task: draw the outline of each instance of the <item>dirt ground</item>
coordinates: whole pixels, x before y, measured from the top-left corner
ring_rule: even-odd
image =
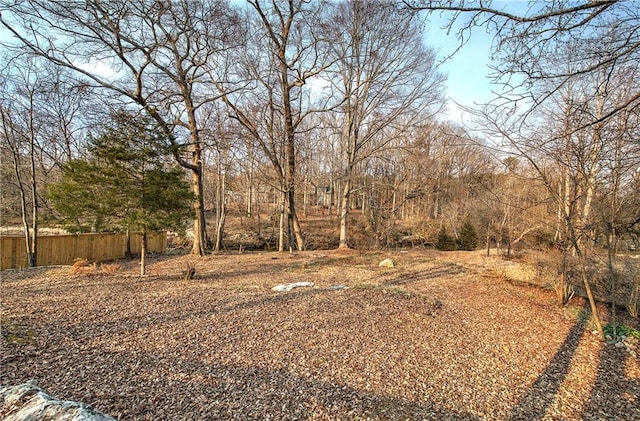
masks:
[[[640,361],[625,349],[606,345],[594,334],[580,299],[563,308],[555,306],[553,294],[544,289],[515,285],[495,275],[499,261],[476,252],[417,251],[392,253],[321,251],[290,254],[264,253],[214,255],[201,258],[178,256],[151,259],[147,278],[138,278],[136,261],[120,262],[121,270],[109,266],[87,273],[74,273],[67,267],[2,272],[1,291],[2,346],[0,385],[18,384],[33,379],[54,397],[85,402],[121,420],[283,420],[306,419],[331,420],[421,420],[640,419]],[[302,281],[316,284],[286,292],[271,291],[275,285]],[[195,280],[184,280],[182,274],[190,264],[196,268]],[[380,268],[377,263],[388,256],[397,263],[393,268]]]

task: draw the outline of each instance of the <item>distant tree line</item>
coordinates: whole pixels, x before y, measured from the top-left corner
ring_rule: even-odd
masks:
[[[595,248],[609,251],[609,265],[613,269],[618,249],[639,249],[640,221],[640,76],[640,18],[634,1],[549,2],[532,7],[522,16],[471,1],[249,1],[240,4],[216,0],[186,1],[116,0],[107,2],[27,0],[1,3],[0,23],[9,37],[3,42],[1,88],[2,218],[22,223],[32,262],[37,252],[37,232],[40,225],[58,223],[74,205],[61,199],[60,183],[70,182],[71,173],[82,173],[79,162],[95,162],[99,139],[117,139],[114,124],[153,134],[153,166],[169,174],[180,174],[189,184],[194,255],[224,248],[225,224],[229,211],[258,222],[265,216],[277,226],[277,250],[304,249],[307,245],[306,217],[322,215],[336,221],[339,247],[385,247],[412,243],[469,249],[481,245],[511,251],[520,244],[547,245],[565,257],[580,257],[584,286],[589,291],[585,255]],[[471,110],[476,120],[466,128],[443,119],[445,80],[424,30],[431,12],[450,17],[449,27],[463,43],[477,28],[494,33],[495,82],[503,88],[493,101]],[[81,187],[96,188],[99,178],[73,179],[80,187],[67,190],[69,200],[79,203]],[[367,232],[368,244],[356,244],[353,232]],[[557,278],[562,282],[569,274],[562,270]],[[134,208],[158,204],[137,202]]]

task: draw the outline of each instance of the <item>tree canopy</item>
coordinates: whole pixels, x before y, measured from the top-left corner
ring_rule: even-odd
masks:
[[[96,136],[90,136],[86,158],[72,160],[65,165],[61,181],[51,186],[50,195],[53,204],[70,228],[77,231],[128,230],[138,230],[145,232],[161,229],[184,229],[192,194],[186,181],[184,171],[170,161],[167,140],[150,119],[120,111],[112,116],[113,120]]]

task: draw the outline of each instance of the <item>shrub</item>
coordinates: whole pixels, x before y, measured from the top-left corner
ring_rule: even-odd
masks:
[[[117,263],[104,263],[100,265],[100,271],[104,273],[112,275],[116,273],[121,270],[121,265]]]
[[[436,247],[438,250],[449,251],[456,249],[456,243],[455,239],[448,233],[444,224],[439,231],[436,243]]]
[[[475,228],[472,223],[467,219],[463,224],[460,231],[459,237],[457,241],[457,245],[460,250],[467,250],[471,251],[476,249],[478,244],[478,239],[477,234]]]
[[[71,267],[71,274],[95,274],[97,271],[97,266],[95,262],[91,262],[85,259],[76,259]]]
[[[614,333],[614,325],[608,324],[603,327],[604,334],[613,338],[622,336],[640,338],[640,331],[628,326],[620,324],[615,325],[616,336]]]

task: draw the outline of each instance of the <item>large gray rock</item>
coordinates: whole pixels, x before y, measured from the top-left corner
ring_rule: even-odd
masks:
[[[115,421],[114,418],[105,415],[83,403],[60,400],[50,396],[34,382],[31,381],[17,386],[0,386],[0,419],[4,421]]]

